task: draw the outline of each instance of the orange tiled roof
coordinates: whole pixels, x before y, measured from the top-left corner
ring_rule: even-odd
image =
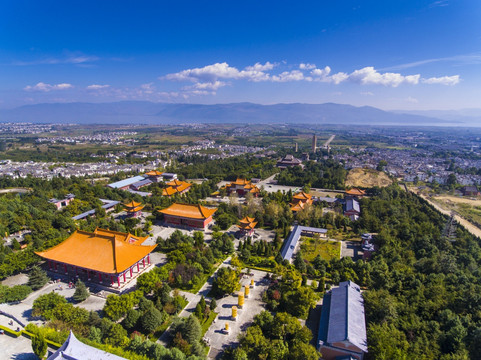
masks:
[[[166,185],[173,186],[179,186],[184,182],[177,179],[175,179],[167,183],[166,184]]]
[[[168,215],[194,219],[206,219],[213,215],[216,212],[217,208],[212,209],[201,206],[203,205],[199,205],[181,204],[175,203],[167,208],[159,211],[161,213]]]
[[[295,194],[293,197],[293,199],[297,199],[302,201],[303,200],[309,200],[313,197],[311,195],[304,192],[302,192]]]
[[[232,182],[232,184],[239,185],[246,185],[250,183],[250,181],[249,180],[237,178],[235,182]]]
[[[45,251],[35,253],[40,257],[88,269],[105,273],[116,274],[123,272],[153,251],[156,245],[150,246],[145,246],[131,243],[126,240],[133,238],[131,234],[121,233],[102,229],[98,229],[93,233],[82,231],[76,231],[67,239],[61,243]],[[119,239],[121,236],[124,240]]]
[[[157,170],[153,170],[148,172],[147,171],[146,175],[151,176],[159,176],[163,174],[164,173]]]
[[[247,229],[249,230],[254,229],[255,225],[256,227],[257,222],[255,222],[255,218],[251,218],[246,216],[246,217],[240,220],[239,223],[240,223],[239,226],[240,228],[245,230]]]
[[[301,210],[304,209],[306,204],[309,204],[309,202],[303,203],[305,202],[300,201],[295,204],[290,204],[291,206],[291,210],[292,212],[296,212]]]
[[[175,188],[171,187],[168,187],[162,190],[162,195],[165,196],[170,196],[178,192],[177,191]]]
[[[149,237],[141,237],[135,236],[129,233],[125,233],[106,229],[99,228],[97,227],[94,232],[94,234],[97,234],[103,236],[115,236],[116,240],[132,243],[136,243],[140,244],[144,242]]]
[[[141,206],[133,207],[135,208],[129,207],[124,209],[124,211],[129,212],[127,213],[132,213],[140,211],[146,206],[143,205],[139,205]]]
[[[131,201],[131,202],[123,204],[126,208],[133,208],[137,207],[141,205],[142,204],[134,201]]]
[[[180,192],[181,192],[191,187],[192,186],[191,184],[186,182],[182,182],[177,188],[177,191]]]
[[[260,189],[256,186],[255,186],[249,191],[252,193],[260,193]]]
[[[241,223],[250,223],[254,222],[255,218],[252,218],[247,216],[242,219],[238,221]]]
[[[345,193],[349,195],[353,195],[362,196],[366,194],[366,192],[365,191],[358,188],[353,188],[351,189],[346,191]]]

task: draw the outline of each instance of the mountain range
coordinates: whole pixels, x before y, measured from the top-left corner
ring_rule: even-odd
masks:
[[[386,111],[373,107],[368,106],[356,107],[351,105],[331,103],[317,104],[290,103],[286,104],[263,105],[252,103],[237,103],[208,105],[200,104],[187,104],[157,103],[145,101],[123,101],[106,103],[46,103],[21,106],[16,108],[0,110],[0,122],[7,122],[102,124],[141,124],[184,123],[286,123],[309,124],[345,124],[368,125],[436,125],[477,126],[470,123],[473,117],[451,115],[443,117],[439,112],[416,112]]]

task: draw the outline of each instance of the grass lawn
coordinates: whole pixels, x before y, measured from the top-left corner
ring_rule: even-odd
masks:
[[[215,318],[217,317],[218,313],[217,313],[213,311],[211,313],[210,311],[209,317],[201,324],[202,328],[202,336],[204,336],[204,335],[208,330]]]
[[[336,241],[332,241],[315,238],[307,237],[301,237],[301,248],[302,254],[305,260],[311,262],[319,255],[324,259],[328,261],[333,258],[340,258],[341,242]]]

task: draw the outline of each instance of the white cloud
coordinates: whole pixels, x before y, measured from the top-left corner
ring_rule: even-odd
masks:
[[[427,84],[439,84],[452,86],[457,84],[460,82],[460,78],[458,74],[453,76],[433,77],[425,79],[421,79],[421,82]]]
[[[348,80],[354,82],[359,83],[363,85],[368,85],[372,84],[396,87],[404,83],[410,84],[414,85],[419,83],[420,75],[409,75],[405,76],[398,73],[380,73],[373,68],[375,67],[366,67],[359,70],[356,70],[350,74]]]
[[[281,82],[298,81],[305,80],[309,81],[307,77],[306,79],[301,71],[297,70],[293,70],[291,71],[287,71],[283,72],[278,75],[271,76],[271,80],[275,82]]]
[[[355,70],[350,73],[342,72],[332,73],[331,67],[317,68],[315,64],[305,63],[300,63],[297,69],[277,72],[273,69],[277,67],[291,68],[286,62],[276,63],[267,62],[263,64],[259,63],[239,69],[225,62],[213,64],[198,68],[187,69],[176,73],[168,74],[158,79],[176,81],[187,81],[194,84],[181,88],[182,94],[193,95],[213,95],[220,88],[230,84],[227,80],[246,80],[252,82],[291,82],[295,81],[320,82],[336,85],[345,82],[349,82],[364,85],[380,85],[388,87],[397,87],[403,84],[416,85],[420,83],[454,85],[459,82],[459,76],[447,76],[436,78],[421,78],[421,74],[408,75],[392,72],[381,72],[370,66]],[[369,91],[363,95],[373,95]]]
[[[316,65],[314,64],[306,63],[302,63],[299,65],[299,69],[304,70],[309,70],[316,69]]]
[[[53,85],[41,82],[40,82],[33,86],[27,85],[24,89],[25,91],[38,92],[47,92],[55,90],[66,90],[74,87],[73,86],[73,85],[66,83],[62,83]]]
[[[410,96],[404,100],[408,101],[407,102],[415,104],[419,103],[418,99],[414,98]]]
[[[365,92],[360,92],[361,95],[368,96],[374,96],[374,93],[373,93],[369,91]]]
[[[67,53],[66,56],[60,57],[48,57],[35,60],[31,61],[14,61],[11,65],[19,66],[42,65],[70,64],[79,65],[92,63],[98,61],[100,58],[96,56],[76,53],[75,54],[71,53]]]
[[[97,90],[104,89],[110,87],[110,85],[104,84],[103,85],[97,84],[93,84],[86,87],[87,90]]]
[[[219,79],[244,79],[256,82],[269,80],[269,75],[264,71],[271,70],[274,66],[274,64],[268,62],[264,64],[256,63],[255,65],[246,67],[243,71],[231,66],[225,62],[222,63],[217,63],[200,68],[187,69],[177,73],[172,73],[160,78],[161,79],[180,81],[205,82],[213,83]]]

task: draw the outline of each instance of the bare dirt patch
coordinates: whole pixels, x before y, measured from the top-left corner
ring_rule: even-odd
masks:
[[[392,180],[383,172],[371,169],[356,168],[349,171],[345,184],[346,186],[351,187],[357,187],[368,188],[377,186],[380,187],[384,187],[388,186],[392,184]]]

